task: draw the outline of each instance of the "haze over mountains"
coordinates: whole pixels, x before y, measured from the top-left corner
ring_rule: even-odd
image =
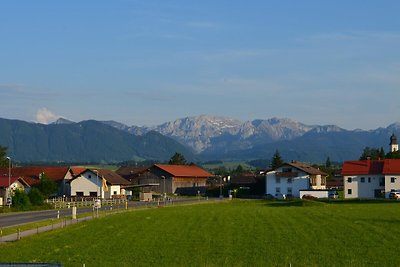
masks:
[[[76,123],[61,118],[51,125],[47,125],[0,119],[0,144],[10,147],[11,153],[21,161],[96,161],[111,162],[135,159],[145,159],[166,160],[176,151],[184,154],[191,161],[224,160],[270,159],[277,148],[285,160],[295,160],[311,162],[324,162],[328,156],[333,161],[342,161],[348,159],[358,159],[365,147],[383,147],[387,152],[390,134],[400,132],[400,123],[394,123],[385,128],[380,128],[373,130],[347,130],[334,125],[308,125],[288,119],[275,118],[264,120],[256,120],[244,122],[230,118],[204,115],[179,119],[156,126],[148,127],[129,126],[113,121],[87,121]]]

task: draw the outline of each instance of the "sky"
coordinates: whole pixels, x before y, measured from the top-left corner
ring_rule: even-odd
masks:
[[[74,121],[89,120],[114,120],[132,126],[151,126],[189,116],[208,115],[228,117],[244,121],[257,119],[288,118],[307,124],[334,124],[347,129],[375,129],[400,121],[400,0],[368,0],[207,0],[195,1],[173,0],[114,0],[22,1],[0,0],[0,117],[43,123],[49,123],[61,117]]]

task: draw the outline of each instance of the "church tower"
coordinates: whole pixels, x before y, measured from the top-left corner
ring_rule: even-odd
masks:
[[[395,152],[398,151],[398,144],[396,135],[393,133],[390,138],[390,150],[391,152]]]

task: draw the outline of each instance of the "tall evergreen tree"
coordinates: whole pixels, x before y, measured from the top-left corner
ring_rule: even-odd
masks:
[[[284,163],[282,158],[281,158],[280,154],[278,150],[275,151],[277,152],[275,152],[271,161],[271,168],[274,169],[278,168],[280,166]]]
[[[168,164],[171,165],[186,165],[187,163],[187,162],[184,156],[181,154],[177,152],[170,158],[172,159],[170,159]]]
[[[325,166],[326,168],[330,168],[332,166],[329,155],[326,160]]]
[[[8,166],[9,163],[7,159],[7,147],[2,147],[0,144],[0,167],[4,167]]]

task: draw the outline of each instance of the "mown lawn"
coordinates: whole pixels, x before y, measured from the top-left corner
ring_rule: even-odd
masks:
[[[400,203],[391,202],[383,203],[357,203],[333,204],[308,201],[282,202],[250,201],[232,201],[234,202],[215,203],[135,211],[101,218],[0,246],[0,262],[61,262],[65,266],[153,266],[290,266],[357,266],[399,266],[400,258],[399,250],[400,222]]]

